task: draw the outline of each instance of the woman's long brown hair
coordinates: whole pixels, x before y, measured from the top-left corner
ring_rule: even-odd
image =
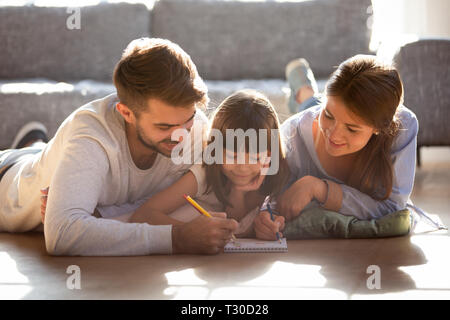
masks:
[[[327,83],[325,91],[326,96],[338,96],[347,108],[370,126],[377,130],[379,134],[373,134],[365,147],[359,153],[351,175],[346,183],[378,200],[384,200],[388,198],[392,191],[394,175],[391,154],[391,147],[399,129],[399,123],[396,117],[397,108],[403,102],[403,86],[398,71],[391,65],[385,64],[374,56],[364,55],[357,55],[343,62],[333,74]]]
[[[226,129],[241,129],[245,132],[249,129],[255,129],[257,133],[259,129],[267,129],[267,147],[270,152],[272,143],[271,138],[271,130],[275,129],[279,130],[279,121],[276,113],[270,101],[262,94],[257,91],[248,89],[236,92],[225,99],[218,108],[214,114],[211,129],[215,129],[221,132],[223,139],[223,150],[226,150]],[[260,194],[273,197],[279,194],[289,178],[289,171],[285,155],[283,144],[280,135],[277,136],[279,146],[277,154],[271,154],[270,157],[278,157],[279,169],[277,174],[266,176],[262,185],[258,190]],[[204,164],[206,170],[207,192],[213,191],[220,202],[226,206],[233,206],[227,200],[227,196],[230,191],[228,179],[222,172],[221,164],[213,164],[210,165]],[[245,147],[245,151],[249,152],[249,145],[246,139]],[[214,141],[209,138],[208,145]],[[266,150],[258,150],[259,153]],[[236,139],[234,145],[236,150]],[[259,145],[259,136],[258,138],[258,147]]]

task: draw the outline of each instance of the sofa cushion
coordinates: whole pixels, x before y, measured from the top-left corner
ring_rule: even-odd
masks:
[[[0,128],[0,150],[8,148],[20,127],[30,121],[40,121],[48,127],[50,138],[54,135],[59,126],[67,116],[77,108],[88,102],[105,96],[115,91],[113,83],[89,80],[62,82],[41,78],[15,80],[0,79],[0,119],[8,119]],[[260,91],[269,98],[277,112],[280,122],[288,118],[291,114],[287,106],[287,99],[289,92],[288,84],[283,79],[264,79],[262,80],[250,80],[222,81],[206,80],[210,102],[205,112],[206,116],[211,116],[213,112],[226,97],[236,91],[248,88]],[[319,90],[324,90],[325,80],[318,79]]]
[[[0,41],[2,45],[0,52],[0,79],[43,77],[59,80],[78,79],[110,80],[115,65],[120,58],[123,50],[130,41],[141,36],[148,36],[149,24],[149,12],[146,6],[141,4],[128,4],[124,3],[116,4],[101,3],[95,6],[86,6],[80,7],[79,15],[80,29],[76,28],[75,12],[65,7],[43,7],[33,6],[11,7],[0,7]],[[69,29],[67,25],[68,21],[70,28],[74,22],[75,29]]]
[[[258,2],[191,0],[161,0],[156,2],[152,12],[152,36],[167,38],[177,43],[189,53],[198,67],[199,72],[205,79],[216,80],[243,79],[284,78],[284,67],[292,58],[303,57],[308,60],[317,77],[328,77],[334,67],[347,58],[358,53],[368,53],[370,34],[367,24],[368,14],[367,9],[371,4],[371,0],[322,0],[295,2]]]
[[[112,84],[104,83],[93,81],[82,81],[73,83],[59,82],[40,78],[42,79],[0,80],[0,119],[7,119],[0,127],[0,150],[9,148],[16,134],[21,126],[31,121],[38,121],[43,123],[48,129],[49,137],[52,137],[62,122],[77,108],[92,100],[108,95],[115,90]]]
[[[28,79],[0,80],[0,119],[9,119],[0,128],[0,150],[4,149],[9,147],[16,133],[21,126],[30,121],[39,121],[47,126],[50,138],[54,135],[59,126],[67,116],[77,108],[88,102],[105,96],[115,91],[113,83],[87,80],[72,82],[59,82],[42,78]],[[255,89],[262,92],[270,99],[276,110],[281,121],[290,116],[286,105],[287,83],[280,79],[274,80],[210,81],[206,81],[210,102],[205,112],[209,117],[224,98],[236,91],[247,88]]]

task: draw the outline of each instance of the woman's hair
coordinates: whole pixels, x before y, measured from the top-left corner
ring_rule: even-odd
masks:
[[[259,129],[265,129],[267,133],[267,150],[257,150],[259,153],[272,150],[272,130],[279,130],[279,121],[276,113],[270,101],[262,94],[256,91],[247,89],[239,91],[231,95],[224,100],[217,109],[212,120],[211,129],[219,130],[223,138],[223,151],[227,149],[226,132],[227,129],[241,129],[245,132],[250,129],[254,129],[256,133],[258,149],[260,145]],[[278,171],[275,175],[267,175],[259,189],[260,194],[273,197],[279,194],[289,178],[289,171],[286,159],[282,140],[279,131],[278,134],[273,136],[277,138],[278,149],[270,155],[272,161],[276,156],[279,164]],[[233,206],[227,200],[227,196],[230,190],[228,179],[223,173],[221,164],[214,163],[210,165],[204,164],[206,170],[207,192],[213,191],[220,202],[227,206]],[[249,143],[250,138],[245,137],[245,152],[252,150]],[[237,138],[234,136],[234,150],[229,150],[235,153],[238,149]],[[210,144],[214,141],[211,134],[207,143]]]
[[[374,56],[366,55],[356,55],[340,64],[327,83],[325,91],[326,96],[334,96],[339,97],[346,107],[370,126],[376,129],[378,134],[373,134],[367,144],[359,153],[351,175],[347,183],[378,200],[387,199],[391,194],[393,183],[393,166],[390,152],[395,137],[399,129],[399,122],[396,117],[397,108],[403,102],[403,87],[401,79],[396,69],[391,65],[384,64]]]
[[[122,57],[115,67],[113,80],[120,101],[126,105],[137,115],[147,108],[147,99],[156,98],[176,107],[181,107],[197,103],[204,106],[208,103],[207,88],[197,71],[196,67],[187,53],[176,44],[168,40],[156,38],[141,38],[132,41],[124,51]]]

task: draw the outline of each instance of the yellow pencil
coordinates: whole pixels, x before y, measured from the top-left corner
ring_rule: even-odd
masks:
[[[189,196],[185,194],[182,196],[198,211],[202,214],[210,218],[213,217],[204,209],[193,199]]]
[[[212,218],[212,216],[203,208],[193,199],[189,196],[185,194],[182,196],[198,211],[202,214],[206,216],[207,217]],[[233,233],[232,235],[232,239],[235,240],[237,240],[236,239]]]

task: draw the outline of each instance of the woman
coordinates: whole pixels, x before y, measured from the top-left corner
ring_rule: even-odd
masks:
[[[415,114],[402,105],[403,95],[403,86],[398,72],[393,66],[384,64],[374,56],[364,55],[357,55],[343,62],[331,76],[326,85],[323,100],[316,97],[317,88],[312,74],[304,58],[288,64],[286,72],[292,91],[290,107],[302,111],[288,119],[282,126],[286,147],[288,164],[291,172],[291,182],[286,190],[271,207],[276,207],[278,213],[289,221],[297,217],[306,206],[313,202],[328,210],[363,220],[376,219],[405,208],[410,200],[415,175],[416,145],[418,129],[418,122]],[[261,238],[274,239],[279,227],[271,221],[268,211],[262,211],[255,221],[256,234]]]

